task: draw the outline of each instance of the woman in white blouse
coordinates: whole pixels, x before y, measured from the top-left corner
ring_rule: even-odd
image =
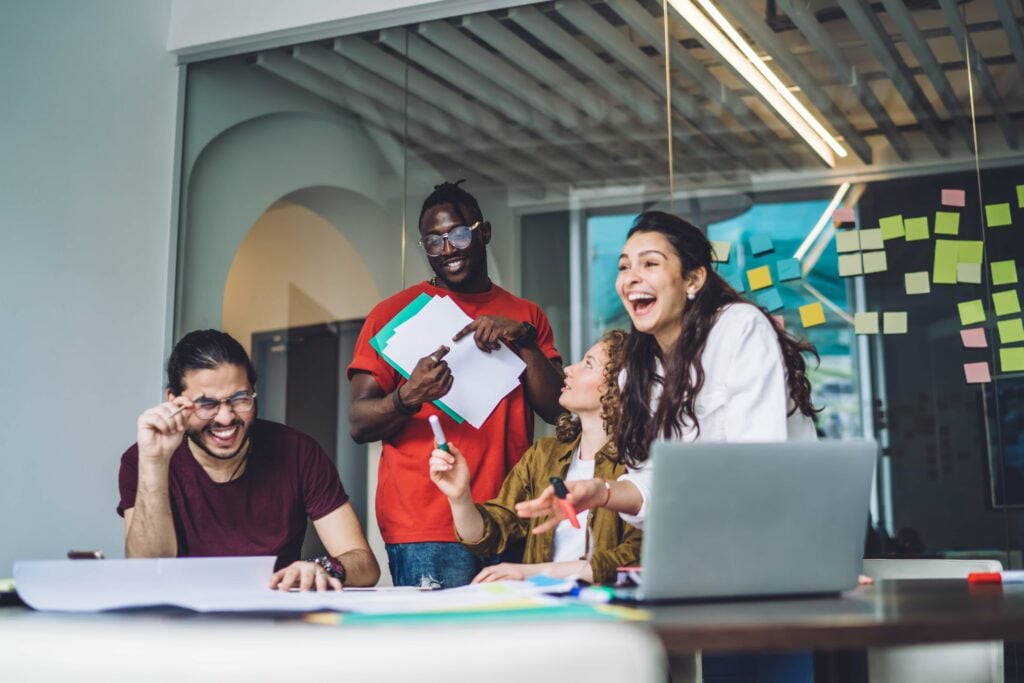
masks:
[[[619,380],[622,386],[622,415],[616,439],[618,453],[630,470],[615,482],[592,479],[566,483],[577,510],[603,506],[618,511],[625,521],[641,527],[645,518],[652,471],[647,461],[650,444],[657,439],[692,441],[775,441],[816,439],[809,383],[803,353],[816,353],[808,342],[791,337],[763,310],[747,303],[712,267],[712,245],[698,228],[675,215],[651,211],[638,216],[620,256],[616,288],[634,326],[626,349],[627,361]],[[517,504],[517,512],[523,517],[553,516],[533,531],[540,534],[561,521],[561,510],[549,488],[536,499]]]

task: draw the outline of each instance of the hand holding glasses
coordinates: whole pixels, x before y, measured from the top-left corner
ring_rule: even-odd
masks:
[[[432,234],[424,235],[419,241],[429,256],[440,256],[444,250],[444,245],[446,241],[455,249],[459,250],[467,248],[472,242],[473,231],[481,225],[481,221],[477,221],[470,226],[458,226],[443,234]]]

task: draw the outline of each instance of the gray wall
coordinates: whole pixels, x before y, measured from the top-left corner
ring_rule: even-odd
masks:
[[[178,74],[173,59],[165,50],[171,0],[22,1],[5,3],[0,26],[0,321],[0,576],[9,576],[15,558],[60,558],[68,548],[101,548],[114,557],[122,554],[121,520],[115,513],[118,456],[134,439],[134,416],[160,398],[164,347]]]

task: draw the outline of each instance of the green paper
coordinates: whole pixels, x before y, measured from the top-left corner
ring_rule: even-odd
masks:
[[[903,237],[905,233],[903,217],[899,215],[882,218],[879,222],[882,236],[884,240],[888,240]]]
[[[1016,289],[1012,289],[993,293],[992,297],[994,309],[997,317],[1004,317],[1002,316],[1017,314],[1021,312],[1021,306]]]
[[[1001,344],[1009,344],[1024,341],[1024,321],[1020,317],[1015,319],[1004,320],[997,323],[999,338]]]
[[[1018,208],[1024,208],[1024,185],[1017,185],[1016,189],[1018,204]]]
[[[1009,372],[1019,372],[1024,371],[1024,346],[1018,347],[1004,347],[1000,349],[1001,372]]]
[[[962,326],[966,326],[985,321],[986,315],[982,300],[976,299],[959,303],[958,308]]]
[[[859,237],[857,230],[849,231],[837,232],[835,236],[836,249],[838,253],[846,253],[860,250]]]
[[[860,335],[867,334],[878,334],[879,330],[879,316],[878,312],[857,312],[854,316],[855,333]]]
[[[905,286],[906,294],[911,295],[930,294],[930,287],[929,274],[926,270],[921,272],[905,273]]]
[[[875,252],[866,252],[862,254],[863,258],[863,270],[864,274],[883,272],[887,270],[886,251],[877,251]]]
[[[958,263],[957,278],[959,283],[980,284],[982,279],[981,270],[981,264],[973,263]]]
[[[884,248],[884,242],[879,228],[860,230],[860,248],[864,250],[880,250]]]
[[[959,261],[959,249],[957,241],[940,239],[936,239],[932,282],[936,284],[957,284],[957,265]]]
[[[914,241],[927,240],[929,237],[928,217],[907,218],[904,222],[907,241]]]
[[[1018,276],[1015,261],[1011,259],[1009,260],[999,261],[990,263],[992,279],[992,284],[996,286],[1002,285],[1015,284],[1018,282]]]
[[[883,330],[884,334],[906,334],[908,329],[907,316],[907,312],[883,312]]]
[[[983,242],[979,240],[964,240],[958,242],[958,263],[966,263],[981,264],[983,260]]]
[[[986,217],[986,223],[989,228],[1005,226],[1011,225],[1012,222],[1010,204],[1008,203],[1001,203],[999,204],[990,204],[985,207]]]
[[[936,213],[934,234],[953,235],[958,235],[959,229],[959,221],[960,215],[956,212],[940,211]]]
[[[344,627],[399,624],[436,624],[459,622],[479,623],[483,622],[506,623],[517,621],[578,620],[620,621],[624,619],[637,620],[643,615],[642,611],[615,606],[570,603],[564,604],[530,606],[489,609],[443,610],[429,612],[374,614],[345,613],[337,615],[338,624]]]

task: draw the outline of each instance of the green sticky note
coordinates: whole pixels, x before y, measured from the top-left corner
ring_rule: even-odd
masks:
[[[838,269],[840,277],[847,277],[861,275],[863,271],[861,253],[853,253],[851,254],[840,254],[838,257]]]
[[[1024,208],[1024,185],[1017,185],[1016,188],[1018,203],[1018,208]]]
[[[993,285],[1001,285],[1016,284],[1018,281],[1018,276],[1015,261],[1011,259],[1008,260],[992,262],[990,265]]]
[[[926,270],[919,272],[905,273],[905,286],[906,294],[911,295],[930,294],[930,287],[929,274]]]
[[[860,249],[859,235],[857,230],[850,231],[836,232],[835,239],[837,252],[842,253],[854,252]]]
[[[964,240],[958,242],[958,263],[968,263],[981,264],[983,259],[983,242],[979,240]]]
[[[864,274],[883,272],[887,270],[886,251],[876,251],[874,252],[865,252],[862,254],[863,258],[863,270]]]
[[[874,334],[879,334],[879,316],[878,312],[857,312],[854,316],[854,321],[855,333],[859,335]]]
[[[959,261],[959,249],[957,241],[940,239],[936,238],[932,282],[936,284],[957,284],[957,265]]]
[[[883,334],[906,334],[908,328],[906,312],[885,312],[883,315]]]
[[[993,293],[992,297],[994,309],[997,317],[1021,313],[1021,306],[1016,289],[1012,289]]]
[[[902,215],[896,215],[883,218],[879,221],[882,236],[884,240],[896,239],[905,236],[904,222]]]
[[[1018,347],[1004,347],[1000,349],[1001,372],[1019,372],[1024,371],[1024,346]]]
[[[1024,341],[1024,321],[1019,317],[1014,319],[1004,320],[997,323],[999,338],[1001,344],[1009,344]]]
[[[904,222],[907,241],[914,241],[927,240],[929,237],[928,217],[907,218]]]
[[[986,205],[985,209],[986,217],[986,223],[989,228],[1012,225],[1010,203],[1001,203]]]
[[[960,215],[956,212],[936,211],[935,224],[935,233],[946,235],[958,235],[959,229],[959,221]]]
[[[959,283],[981,284],[982,274],[981,264],[977,263],[958,263],[957,270],[957,279]]]
[[[962,326],[966,326],[985,321],[986,315],[982,300],[976,299],[959,303],[958,308]]]
[[[880,250],[884,248],[884,244],[880,228],[878,228],[860,230],[860,248],[867,251],[872,250]]]

